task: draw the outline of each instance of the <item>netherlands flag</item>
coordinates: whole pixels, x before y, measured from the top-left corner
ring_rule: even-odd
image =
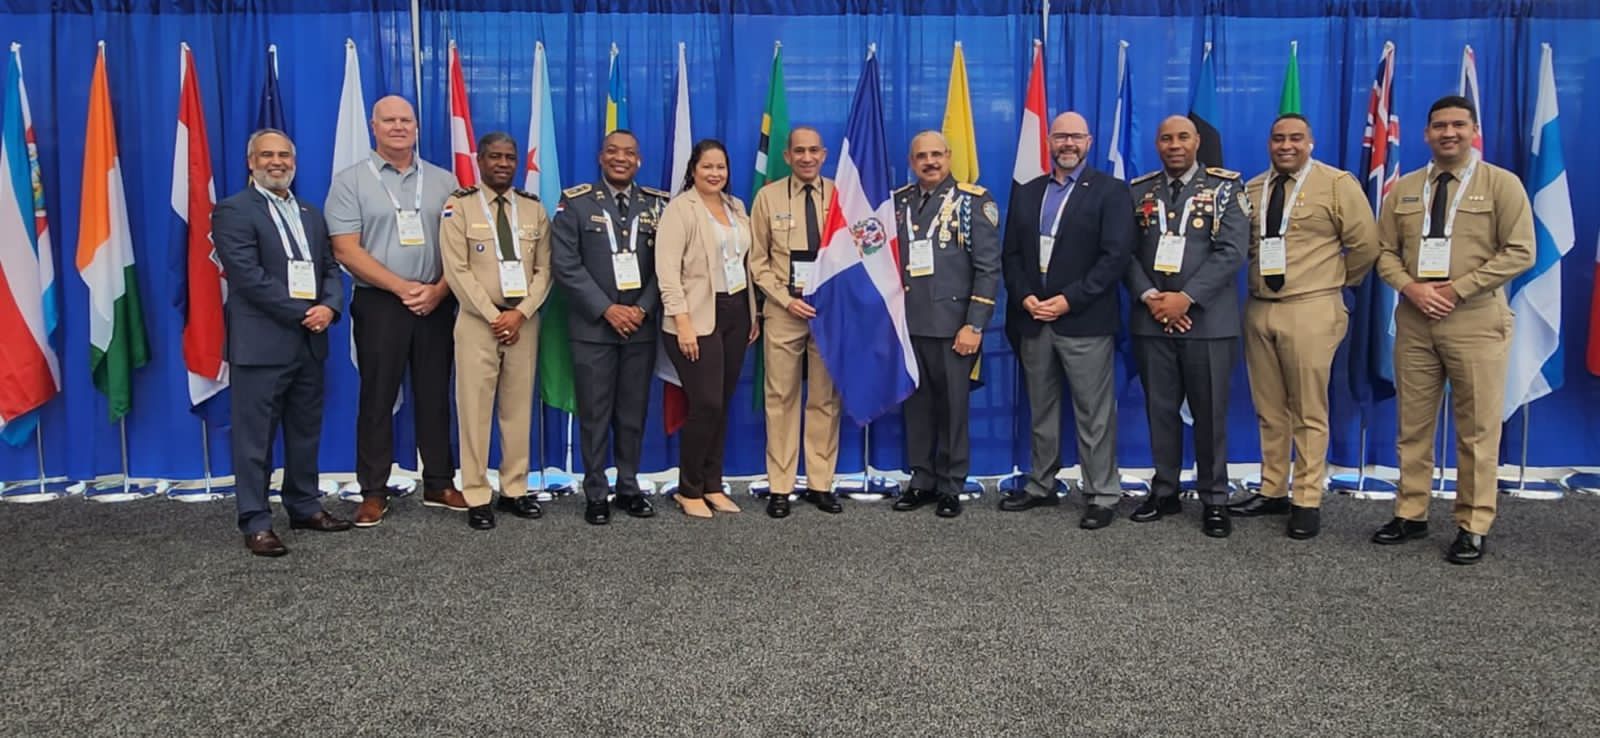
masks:
[[[841,395],[845,413],[860,426],[894,409],[912,393],[919,382],[906,321],[898,244],[883,123],[878,67],[872,46],[855,93],[836,174],[837,187],[829,204],[816,266],[817,278],[807,287],[806,296],[819,313],[810,325],[824,362]]]
[[[229,385],[229,368],[225,358],[226,334],[223,310],[226,299],[226,279],[213,245],[211,219],[216,197],[204,113],[192,50],[187,44],[180,44],[180,93],[174,149],[170,203],[178,225],[179,242],[174,249],[175,260],[181,264],[177,305],[184,316],[182,346],[192,413],[202,414],[213,427],[227,426],[229,411],[225,403],[208,403]]]

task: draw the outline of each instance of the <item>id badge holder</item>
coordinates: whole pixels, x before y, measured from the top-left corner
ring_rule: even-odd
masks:
[[[1417,278],[1422,279],[1443,279],[1448,278],[1451,253],[1451,243],[1449,238],[1423,238],[1420,245],[1417,269]]]
[[[1047,273],[1051,261],[1055,240],[1053,236],[1040,235],[1039,238],[1039,273]]]
[[[1181,271],[1186,243],[1186,239],[1183,235],[1163,234],[1159,241],[1153,265],[1155,271],[1168,274],[1175,274]]]
[[[642,280],[637,255],[630,251],[619,251],[612,255],[616,288],[620,291],[636,290],[642,288]]]
[[[725,280],[728,294],[736,294],[744,290],[747,286],[745,270],[742,262],[737,260],[729,260],[724,262]]]
[[[931,239],[918,239],[911,242],[909,249],[909,256],[907,266],[908,274],[912,277],[924,277],[934,275],[933,247]]]
[[[523,298],[527,296],[527,279],[522,260],[515,261],[498,261],[500,285],[502,296],[506,298]]]
[[[414,210],[400,210],[397,214],[397,219],[400,245],[409,247],[420,246],[424,245],[426,241],[420,211]]]
[[[1259,268],[1259,275],[1264,276],[1280,276],[1286,273],[1286,250],[1285,239],[1281,237],[1270,237],[1260,239],[1258,252]]]
[[[305,300],[315,300],[317,292],[315,272],[313,262],[299,259],[288,261],[288,286],[290,299]]]

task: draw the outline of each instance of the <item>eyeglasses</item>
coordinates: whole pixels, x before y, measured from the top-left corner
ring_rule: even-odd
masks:
[[[1054,141],[1068,140],[1080,143],[1089,139],[1090,135],[1087,133],[1054,133],[1049,137]]]

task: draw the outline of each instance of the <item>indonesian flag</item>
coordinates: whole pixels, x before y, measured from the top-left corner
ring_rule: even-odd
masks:
[[[455,42],[451,41],[449,47],[449,107],[452,159],[452,170],[462,188],[476,186],[479,176],[474,150],[475,137],[473,131],[459,52]]]
[[[1043,43],[1036,39],[1033,44],[1032,64],[1022,116],[1013,175],[1014,184],[1020,185],[1047,174],[1050,168],[1048,148],[1046,144],[1046,125],[1045,120],[1047,113],[1042,52]]]
[[[186,284],[182,342],[192,411],[228,386],[228,366],[225,360],[225,329],[223,311],[226,287],[224,274],[212,243],[212,216],[215,194],[206,127],[192,50],[187,44],[180,44],[180,93],[171,187],[171,206],[177,218],[183,222]]]

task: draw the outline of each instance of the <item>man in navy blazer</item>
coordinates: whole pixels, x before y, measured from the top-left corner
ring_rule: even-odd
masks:
[[[1122,492],[1115,458],[1116,418],[1114,343],[1120,320],[1117,287],[1126,271],[1135,243],[1134,219],[1127,206],[1130,196],[1127,184],[1094,169],[1086,163],[1092,140],[1086,120],[1076,112],[1063,112],[1053,120],[1050,132],[1052,171],[1016,189],[1009,206],[1002,260],[1007,294],[1007,328],[1023,369],[1032,417],[1031,466],[1024,491],[1001,501],[1001,510],[1018,511],[1058,504],[1055,478],[1061,467],[1060,414],[1063,376],[1070,386],[1086,506],[1079,527],[1096,530],[1110,524]]]
[[[238,521],[247,548],[257,556],[282,556],[288,551],[272,529],[272,514],[267,499],[273,438],[280,423],[283,429],[285,469],[281,496],[293,528],[329,532],[348,530],[351,524],[322,510],[318,485],[318,451],[321,430],[328,326],[338,318],[343,288],[323,217],[315,206],[298,201],[289,189],[295,174],[295,147],[284,132],[265,128],[249,138],[248,155],[251,183],[245,190],[218,203],[212,214],[213,244],[229,281],[225,311],[232,393],[232,448]]]

